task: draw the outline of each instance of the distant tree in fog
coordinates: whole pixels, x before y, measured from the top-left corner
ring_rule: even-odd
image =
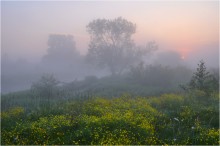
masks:
[[[75,58],[79,57],[79,52],[77,52],[75,45],[75,40],[74,42],[73,37],[74,36],[70,35],[52,34],[50,36],[49,34],[48,45],[47,53],[43,58],[43,62],[51,63],[60,62],[66,62],[64,63],[71,61]]]
[[[127,20],[120,17],[113,20],[102,19],[98,19],[94,20],[87,25],[87,30],[90,35],[90,39],[91,39],[89,46],[87,57],[88,61],[97,65],[101,67],[106,67],[111,71],[112,75],[119,74],[125,69],[131,65],[135,63],[140,62],[142,56],[152,50],[156,48],[155,44],[153,43],[148,44],[148,50],[146,49],[141,49],[141,47],[137,47],[131,37],[135,32],[136,30],[136,25],[131,22],[127,21]]]

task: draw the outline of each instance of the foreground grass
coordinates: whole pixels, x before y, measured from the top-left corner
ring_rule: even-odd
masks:
[[[200,144],[207,145],[219,145],[219,99],[218,95],[213,95],[207,97],[201,93],[196,93],[191,95],[166,94],[159,97],[132,97],[128,95],[124,95],[118,98],[105,98],[95,97],[83,100],[73,99],[66,101],[57,101],[53,104],[41,101],[41,103],[38,107],[31,110],[29,106],[26,107],[22,104],[16,103],[8,109],[1,112],[1,144],[5,144],[14,145],[12,144],[26,145],[37,144],[35,145],[52,144],[66,145],[81,144],[128,144],[132,145],[139,144],[149,145],[160,144],[179,144],[196,145]],[[38,99],[28,99],[29,104],[33,104]],[[45,105],[40,107],[41,104]]]

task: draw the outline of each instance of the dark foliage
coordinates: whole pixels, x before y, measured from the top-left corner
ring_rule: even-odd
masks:
[[[185,85],[181,85],[181,88],[188,92],[194,91],[195,90],[199,90],[203,91],[207,94],[218,91],[219,86],[219,82],[216,76],[212,74],[209,73],[206,68],[205,63],[203,60],[201,60],[197,67],[196,72],[194,72],[192,77],[189,83]]]

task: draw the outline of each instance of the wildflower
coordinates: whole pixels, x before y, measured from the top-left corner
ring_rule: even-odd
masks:
[[[196,128],[194,126],[190,128],[193,130]]]
[[[175,118],[173,119],[179,122],[179,119],[177,118]]]
[[[176,141],[176,138],[172,139],[175,141]]]

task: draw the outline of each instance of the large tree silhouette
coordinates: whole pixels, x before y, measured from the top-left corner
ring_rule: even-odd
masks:
[[[136,30],[136,25],[131,22],[127,21],[127,20],[120,17],[112,20],[102,19],[98,19],[94,20],[87,25],[87,30],[90,35],[90,42],[88,51],[87,58],[90,62],[95,64],[101,67],[106,67],[111,71],[112,75],[119,74],[124,70],[131,65],[140,61],[142,56],[146,53],[154,48],[156,46],[152,43],[148,45],[148,51],[147,50],[143,50],[139,47],[136,46],[134,42],[131,38],[133,34],[134,34]]]

